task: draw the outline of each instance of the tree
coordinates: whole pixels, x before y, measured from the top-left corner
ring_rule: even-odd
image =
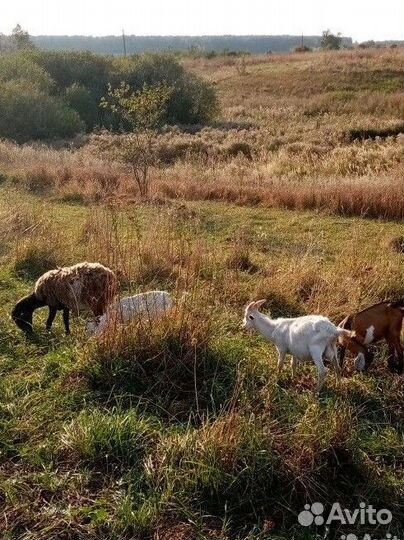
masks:
[[[18,50],[26,49],[30,49],[35,48],[31,40],[28,32],[23,30],[21,26],[18,23],[14,29],[13,29],[11,38],[15,45]]]
[[[150,190],[150,179],[149,172],[150,168],[158,164],[157,153],[153,144],[157,130],[165,123],[167,116],[167,105],[173,91],[172,87],[165,84],[153,86],[144,85],[142,90],[133,92],[128,84],[122,82],[119,87],[114,89],[109,84],[107,96],[101,100],[101,107],[109,110],[125,119],[132,128],[132,135],[125,137],[120,137],[111,145],[109,140],[101,144],[101,151],[112,153],[113,157],[130,165],[141,196],[148,197]]]
[[[331,32],[330,30],[326,30],[324,31],[323,31],[321,40],[320,45],[322,49],[329,50],[338,50],[341,48],[342,42],[342,38],[340,32],[336,35],[332,33]]]

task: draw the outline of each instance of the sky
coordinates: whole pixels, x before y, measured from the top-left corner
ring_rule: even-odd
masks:
[[[0,0],[0,32],[9,34],[18,22],[33,35],[119,35],[124,27],[126,34],[147,35],[197,35],[294,34],[317,35],[326,29],[352,37],[355,41],[393,39],[404,39],[404,0],[174,0]]]

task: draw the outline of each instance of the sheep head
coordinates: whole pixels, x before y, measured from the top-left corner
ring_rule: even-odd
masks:
[[[23,331],[30,334],[33,330],[32,319],[33,313],[37,308],[42,307],[46,305],[46,303],[42,301],[37,299],[34,292],[18,301],[12,311],[11,315],[13,320],[19,328]]]

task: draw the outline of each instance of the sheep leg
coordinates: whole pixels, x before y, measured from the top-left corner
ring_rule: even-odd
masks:
[[[323,351],[319,346],[310,346],[310,351],[312,359],[316,366],[318,371],[318,381],[315,389],[315,393],[319,393],[321,389],[324,384],[328,371],[329,371],[324,365],[322,357]]]
[[[49,314],[46,323],[46,330],[49,331],[50,331],[55,318],[57,313],[57,308],[53,307],[49,307]]]
[[[63,320],[65,328],[65,331],[66,335],[70,335],[69,318],[69,309],[65,307],[63,309]]]

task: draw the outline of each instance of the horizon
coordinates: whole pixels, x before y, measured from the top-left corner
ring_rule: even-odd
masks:
[[[250,0],[247,11],[241,0],[235,0],[230,7],[227,2],[214,0],[169,0],[150,0],[147,4],[137,5],[129,0],[116,0],[113,10],[103,9],[103,3],[96,0],[71,0],[62,10],[60,2],[45,0],[15,0],[0,17],[0,32],[7,35],[18,23],[33,36],[79,36],[92,37],[119,36],[124,28],[125,34],[142,37],[174,36],[185,37],[214,36],[266,36],[299,35],[317,36],[327,29],[359,42],[370,40],[380,41],[404,39],[401,22],[404,18],[404,3],[400,0],[386,0],[382,5],[362,0],[341,0],[338,4],[316,0],[308,0],[304,5],[296,0],[287,0],[279,4],[273,0]]]

